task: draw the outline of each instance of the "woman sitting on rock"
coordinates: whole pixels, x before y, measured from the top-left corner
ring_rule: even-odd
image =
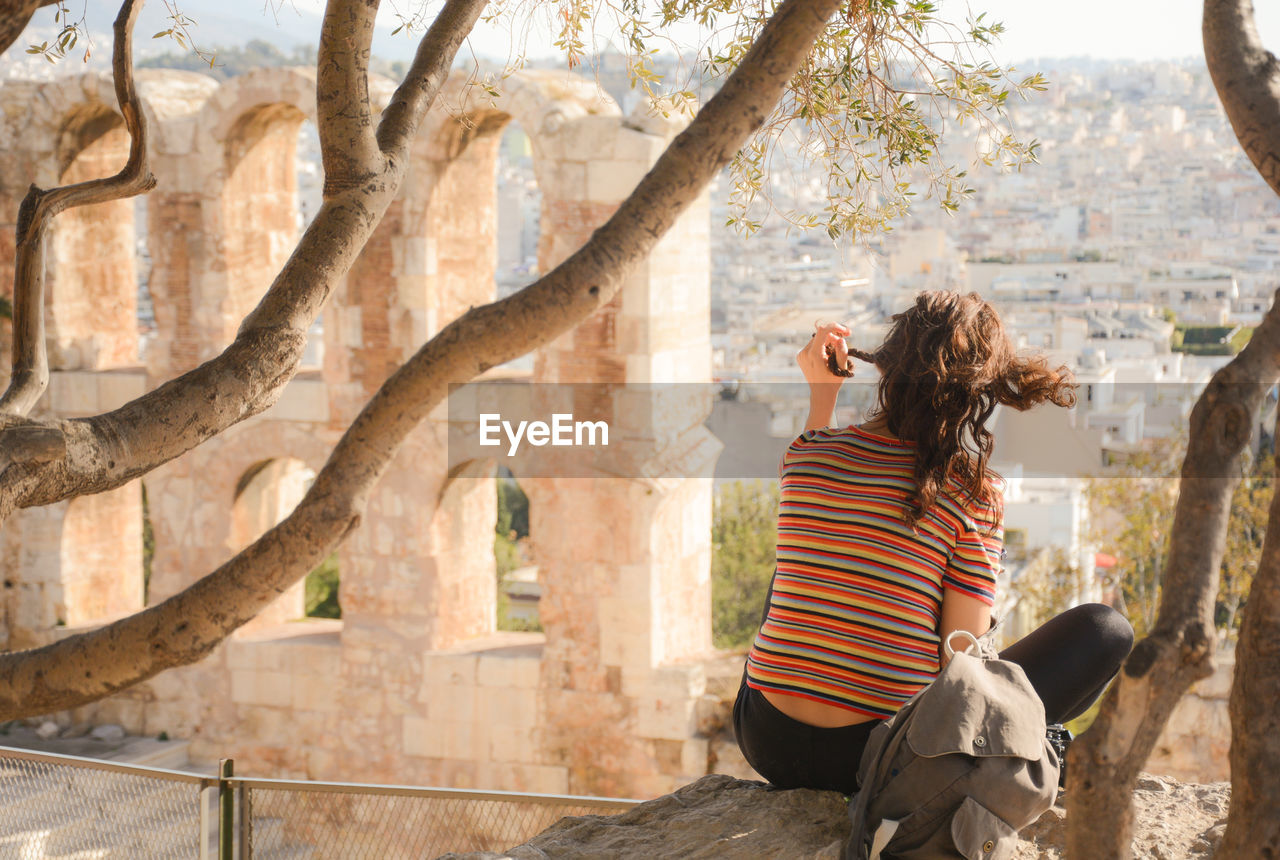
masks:
[[[986,426],[997,404],[1022,410],[1047,402],[1066,407],[1075,404],[1074,382],[1067,368],[1050,369],[1043,358],[1017,356],[995,311],[975,293],[921,292],[911,308],[895,315],[884,343],[872,354],[858,354],[881,370],[876,407],[863,425],[829,428],[841,380],[828,365],[848,366],[847,327],[823,324],[796,358],[810,387],[811,403],[805,431],[792,442],[782,460],[775,574],[734,709],[735,732],[745,759],[763,777],[782,788],[804,787],[854,793],[860,758],[871,730],[938,675],[943,661],[939,643],[958,628],[979,635],[989,630],[1002,549],[1002,484],[988,466],[994,438]],[[1090,604],[1072,608],[1006,649],[1001,656],[1021,665],[1044,703],[1048,722],[1065,722],[1088,710],[1132,648],[1133,630],[1120,614],[1106,605]]]

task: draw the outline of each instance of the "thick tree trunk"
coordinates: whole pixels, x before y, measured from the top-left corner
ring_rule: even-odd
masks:
[[[1230,703],[1232,742],[1230,754],[1232,790],[1228,827],[1218,855],[1231,858],[1280,857],[1280,689],[1280,498],[1278,494],[1271,506],[1264,545],[1245,606],[1236,655],[1236,668]],[[1241,146],[1273,190],[1280,194],[1280,67],[1275,56],[1264,48],[1255,26],[1252,3],[1242,0],[1205,0],[1203,34],[1207,64],[1215,86]]]
[[[614,298],[630,266],[647,254],[688,205],[764,121],[840,2],[836,0],[785,0],[734,73],[664,153],[626,201],[583,247],[536,283],[502,301],[473,309],[448,325],[387,380],[350,427],[296,511],[229,562],[170,600],[103,628],[38,649],[0,656],[0,721],[74,706],[102,697],[171,667],[196,661],[274,598],[282,589],[302,578],[357,524],[368,494],[409,432],[447,395],[448,386],[553,340]],[[425,100],[403,86],[376,138],[412,134]],[[410,74],[425,73],[434,61],[425,42]]]
[[[1280,492],[1273,497],[1263,549],[1246,602],[1236,652],[1236,665],[1230,703],[1232,738],[1230,758],[1232,789],[1227,831],[1217,854],[1222,857],[1242,860],[1280,857],[1280,706],[1280,595]]]
[[[1130,857],[1133,826],[1132,791],[1138,773],[1145,764],[1173,708],[1193,682],[1212,674],[1215,637],[1213,614],[1232,494],[1241,477],[1240,457],[1249,441],[1265,393],[1280,377],[1280,302],[1274,303],[1245,350],[1215,374],[1193,410],[1156,624],[1151,634],[1137,644],[1122,669],[1092,728],[1072,746],[1068,770],[1067,811],[1067,855],[1072,858]]]

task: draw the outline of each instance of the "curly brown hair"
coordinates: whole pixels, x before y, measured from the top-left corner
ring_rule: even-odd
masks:
[[[878,387],[875,414],[884,416],[891,434],[916,444],[915,483],[906,520],[912,527],[934,503],[940,487],[952,479],[972,498],[996,506],[1002,501],[993,484],[989,460],[995,439],[985,425],[999,403],[1022,411],[1047,401],[1066,408],[1076,403],[1074,376],[1065,365],[1051,370],[1043,356],[1017,356],[996,311],[976,293],[962,294],[950,291],[920,292],[911,308],[890,317],[893,324],[882,345],[872,353],[850,352],[877,365],[882,374]]]

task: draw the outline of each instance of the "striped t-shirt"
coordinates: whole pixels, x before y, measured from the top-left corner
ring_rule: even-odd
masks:
[[[850,427],[806,431],[793,441],[783,458],[777,537],[777,566],[769,608],[746,661],[748,686],[833,704],[867,716],[888,717],[939,673],[939,619],[944,587],[992,604],[1002,548],[1001,509],[969,499],[957,485],[944,486],[913,532],[904,519],[914,481],[914,444]]]

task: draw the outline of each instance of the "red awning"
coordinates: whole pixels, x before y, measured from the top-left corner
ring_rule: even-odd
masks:
[[[1107,568],[1114,567],[1117,563],[1117,559],[1112,555],[1098,551],[1095,555],[1095,567],[1100,568]]]

